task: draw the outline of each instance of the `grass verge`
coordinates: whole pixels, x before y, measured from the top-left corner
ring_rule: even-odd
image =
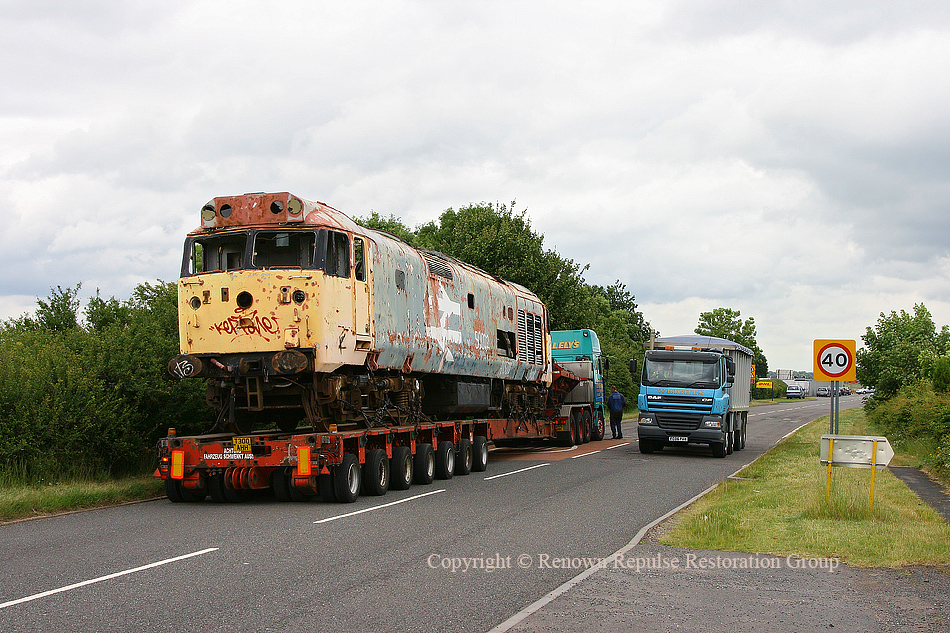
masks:
[[[871,470],[865,469],[832,468],[831,500],[826,500],[826,467],[819,463],[820,436],[827,432],[828,416],[804,427],[737,474],[737,479],[727,480],[676,517],[671,529],[659,538],[663,544],[686,548],[745,552],[809,558],[836,557],[850,565],[862,567],[898,567],[914,564],[950,564],[950,525],[887,470],[877,471],[875,478],[875,499],[873,511],[869,509]],[[840,433],[844,434],[867,435],[863,409],[841,411]]]
[[[112,481],[79,481],[49,485],[38,485],[22,486],[6,485],[0,489],[0,522],[108,505],[153,498],[164,495],[163,483],[160,479],[149,476],[140,476]]]

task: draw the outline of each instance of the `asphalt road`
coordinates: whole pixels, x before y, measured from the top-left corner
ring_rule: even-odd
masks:
[[[0,526],[0,630],[7,632],[45,630],[120,631],[486,631],[579,573],[574,558],[604,558],[626,545],[639,529],[749,463],[794,428],[829,412],[829,400],[782,402],[751,410],[747,449],[717,460],[702,448],[668,449],[653,455],[641,455],[637,450],[635,421],[624,424],[625,440],[596,442],[572,449],[493,450],[487,471],[377,497],[362,497],[352,504],[279,503],[267,497],[240,504],[174,504],[163,500]],[[842,398],[842,409],[861,405],[859,396]]]

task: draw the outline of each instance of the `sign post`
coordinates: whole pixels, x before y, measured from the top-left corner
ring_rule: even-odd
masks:
[[[816,380],[823,380],[832,381],[833,385],[831,402],[830,429],[830,434],[837,434],[840,408],[839,400],[840,396],[839,381],[856,381],[856,344],[854,340],[814,340],[814,362],[813,375]]]
[[[826,499],[830,499],[831,487],[831,466],[837,466],[855,468],[871,468],[870,508],[873,512],[875,485],[875,475],[877,470],[886,467],[894,456],[894,452],[887,438],[882,436],[857,436],[828,434],[821,437],[820,461],[827,464]]]

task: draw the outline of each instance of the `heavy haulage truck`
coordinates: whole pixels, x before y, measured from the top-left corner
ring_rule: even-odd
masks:
[[[640,375],[638,435],[640,452],[646,454],[661,450],[665,446],[708,445],[715,457],[723,457],[745,447],[747,433],[751,371],[753,352],[749,348],[725,339],[699,335],[689,335],[656,339],[652,349],[646,350]],[[631,362],[631,371],[637,376],[635,360]]]
[[[254,490],[271,489],[278,500],[302,500],[315,496],[350,503],[361,494],[376,495],[486,468],[490,441],[552,439],[572,444],[583,442],[583,407],[564,407],[564,400],[583,379],[553,360],[546,307],[531,291],[441,253],[414,248],[390,234],[365,228],[334,208],[284,192],[217,197],[200,209],[201,226],[187,235],[178,287],[180,354],[167,365],[175,378],[205,380],[208,404],[217,412],[213,428],[198,436],[179,436],[173,428],[158,443],[158,471],[171,501],[238,501]]]
[[[575,421],[581,430],[581,442],[588,440],[599,441],[603,439],[605,434],[605,417],[604,413],[605,383],[608,370],[608,359],[603,356],[598,336],[594,331],[588,329],[551,331],[552,347],[552,357],[557,364],[577,375],[581,381],[564,397],[561,415]]]

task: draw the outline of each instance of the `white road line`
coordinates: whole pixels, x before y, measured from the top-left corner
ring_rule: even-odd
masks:
[[[153,563],[139,567],[123,571],[92,579],[18,599],[6,602],[0,604],[1,609],[64,592],[89,585],[160,566],[215,551],[219,548],[209,548],[203,550]]]
[[[321,524],[365,513],[396,505],[421,498],[443,492],[445,492],[445,489],[439,489],[392,502],[375,506],[344,514],[326,518],[320,520],[314,521],[314,524]]]
[[[615,445],[614,445],[601,450],[610,450],[619,447],[628,445],[632,443],[633,442],[627,442]]]
[[[493,476],[484,478],[485,481],[507,476],[523,472],[537,468],[552,465],[549,463],[543,463],[514,471],[508,472]]]
[[[619,447],[620,446],[624,446],[630,444],[630,442],[626,442],[624,443],[615,445],[594,451],[570,457],[571,459],[575,459],[589,455],[592,455],[604,451]]]

